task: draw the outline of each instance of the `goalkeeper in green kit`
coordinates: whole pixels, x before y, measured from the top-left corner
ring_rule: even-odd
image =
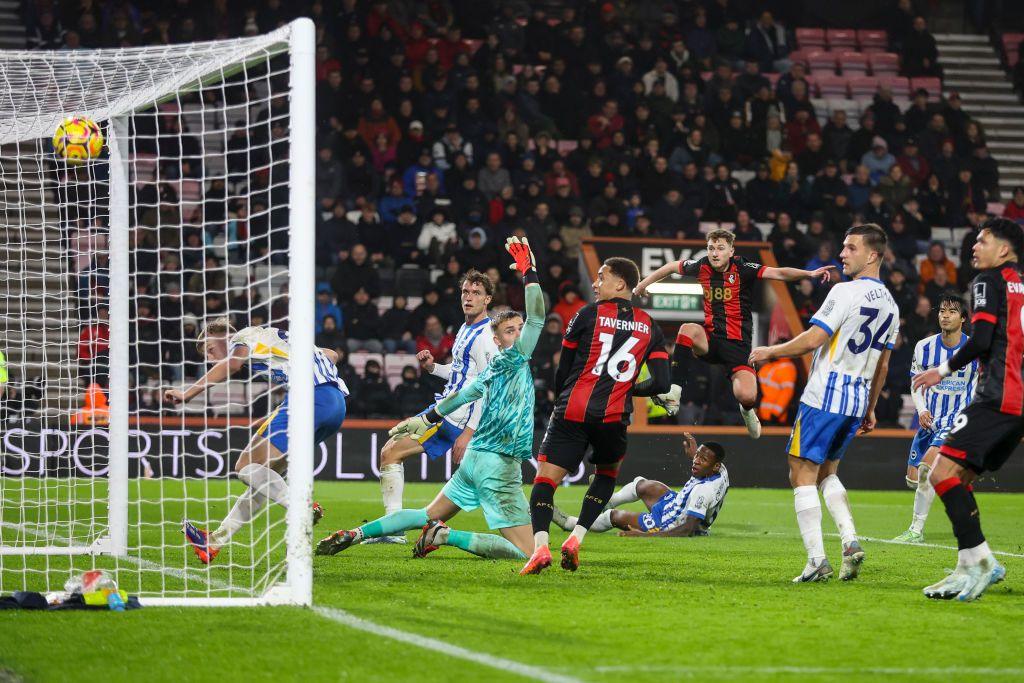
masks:
[[[513,310],[492,315],[490,326],[500,352],[472,383],[442,400],[432,410],[399,423],[390,433],[420,437],[437,428],[443,417],[463,405],[485,396],[482,418],[458,469],[434,500],[426,508],[400,510],[351,530],[340,530],[318,542],[316,554],[333,555],[365,539],[390,535],[421,527],[422,532],[413,549],[414,557],[423,557],[445,544],[485,558],[525,559],[533,552],[534,542],[528,502],[522,490],[522,463],[532,456],[534,400],[534,385],[529,359],[542,331],[546,314],[534,257],[527,240],[513,237],[506,242],[506,249],[516,262],[512,267],[522,274],[525,286],[526,319]],[[470,511],[481,508],[490,529],[498,531],[501,535],[464,532],[450,528],[444,523],[461,511]]]

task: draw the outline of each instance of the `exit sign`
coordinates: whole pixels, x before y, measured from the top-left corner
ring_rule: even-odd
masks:
[[[661,310],[694,311],[703,310],[703,296],[699,295],[685,294],[653,294],[650,299],[650,307],[654,309]]]

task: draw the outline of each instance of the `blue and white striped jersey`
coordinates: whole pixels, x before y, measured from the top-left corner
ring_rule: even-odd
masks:
[[[701,520],[701,527],[706,530],[714,522],[723,503],[730,485],[728,472],[723,463],[719,472],[704,478],[691,477],[679,491],[675,493],[675,498],[664,507],[661,519],[675,519],[662,530],[670,529],[684,522],[686,516],[695,517]]]
[[[898,331],[899,315],[898,307],[883,283],[875,278],[862,277],[852,281],[839,283],[833,287],[810,323],[823,329],[830,337],[829,343],[817,349],[814,354],[810,374],[801,399],[802,403],[825,412],[854,417],[866,416],[870,392],[870,386],[879,360],[884,350],[893,348]]]
[[[913,397],[919,412],[923,406],[934,418],[933,431],[940,432],[949,428],[958,413],[969,404],[973,396],[978,373],[978,361],[974,360],[962,369],[941,380],[939,384],[924,391],[923,396],[919,393]],[[915,347],[911,371],[911,376],[938,366],[949,358],[966,343],[969,337],[964,332],[956,346],[947,347],[942,343],[942,333],[920,340]]]
[[[466,386],[487,367],[491,360],[499,351],[490,328],[490,318],[486,318],[471,325],[463,324],[457,333],[452,352],[452,363],[447,365],[435,363],[432,374],[447,380],[445,388],[434,398],[439,401]],[[461,429],[470,428],[476,430],[481,414],[481,405],[479,400],[460,407],[445,417],[448,422]]]
[[[287,332],[271,327],[247,327],[235,333],[228,342],[229,350],[244,345],[249,351],[250,368],[253,372],[266,375],[272,381],[278,384],[287,384],[289,379],[290,349]],[[313,369],[314,386],[333,383],[347,395],[349,391],[344,381],[338,376],[336,367],[318,348],[314,348]]]

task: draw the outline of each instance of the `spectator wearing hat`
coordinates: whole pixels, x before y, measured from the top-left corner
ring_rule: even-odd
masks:
[[[335,300],[333,291],[330,284],[326,282],[322,282],[317,285],[316,294],[317,299],[315,309],[316,333],[320,333],[323,329],[323,321],[326,316],[332,316],[336,324],[340,324],[343,320],[342,313]]]
[[[882,177],[888,174],[889,169],[896,163],[895,157],[889,152],[888,144],[882,136],[876,135],[872,140],[871,145],[871,149],[862,156],[860,160],[861,165],[867,168],[873,182],[877,182]]]
[[[422,150],[430,144],[425,140],[423,123],[419,120],[412,120],[408,125],[408,129],[399,143],[396,155],[396,161],[401,168],[407,168],[415,163],[420,159]]]
[[[931,173],[931,169],[926,159],[919,154],[919,149],[915,137],[909,137],[906,142],[902,152],[897,158],[897,163],[910,182],[912,187],[916,188],[925,183]]]
[[[915,136],[919,134],[925,130],[933,113],[933,108],[928,101],[928,91],[923,88],[919,88],[914,91],[911,104],[904,113],[904,117],[907,125],[907,129],[910,135]]]
[[[352,391],[353,412],[367,418],[388,418],[396,414],[393,402],[393,394],[385,378],[379,360],[371,359],[366,362],[363,371],[363,376],[359,382],[359,391]]]
[[[488,240],[487,231],[481,227],[474,227],[468,233],[465,246],[456,253],[458,259],[464,269],[474,269],[480,272],[484,272],[490,267],[498,265],[498,259],[493,247]]]
[[[326,314],[319,322],[315,337],[315,343],[317,347],[330,349],[345,348],[346,344],[344,335],[334,314]]]
[[[432,404],[434,394],[432,389],[420,374],[415,365],[410,364],[402,368],[401,382],[394,388],[394,404],[399,415],[414,415],[423,410],[423,406]]]

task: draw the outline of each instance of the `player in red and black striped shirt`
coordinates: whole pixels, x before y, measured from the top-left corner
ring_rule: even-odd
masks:
[[[924,593],[928,598],[970,601],[980,597],[991,584],[1002,580],[1006,570],[995,559],[982,533],[977,503],[970,488],[972,483],[982,472],[999,470],[1024,438],[1024,271],[1018,260],[1024,255],[1024,232],[1015,222],[1001,218],[992,218],[982,224],[972,253],[972,265],[980,271],[972,285],[973,302],[972,335],[951,358],[939,366],[913,377],[913,388],[930,387],[977,359],[981,361],[981,372],[973,400],[955,419],[929,478],[935,492],[942,500],[958,542],[958,561],[955,571],[937,583],[925,588]]]
[[[670,384],[668,355],[665,350],[663,333],[646,312],[631,305],[631,294],[639,280],[639,270],[632,260],[617,257],[606,260],[599,270],[593,289],[597,301],[579,310],[567,326],[555,382],[557,401],[537,457],[540,464],[531,496],[531,516],[535,539],[535,552],[520,574],[537,574],[551,564],[548,533],[552,518],[554,494],[558,483],[581,464],[588,447],[594,447],[590,459],[596,466],[595,475],[585,496],[576,527],[562,546],[562,568],[574,571],[579,566],[578,550],[584,535],[603,510],[613,492],[620,464],[626,453],[626,430],[634,396],[650,396],[666,391]],[[640,368],[646,363],[651,375],[649,379],[637,383]]]
[[[820,278],[824,283],[830,279],[833,266],[810,270],[769,267],[735,256],[734,235],[730,230],[716,229],[707,233],[707,255],[699,259],[668,263],[640,282],[635,293],[645,297],[649,286],[673,274],[680,274],[696,278],[704,290],[704,324],[685,323],[679,328],[672,360],[672,389],[662,399],[671,413],[676,408],[689,370],[689,360],[695,355],[707,363],[727,366],[731,375],[733,392],[750,435],[754,439],[759,438],[761,429],[756,413],[757,389],[756,374],[748,363],[751,347],[752,326],[751,299],[754,282],[759,279],[791,281],[807,278]]]

